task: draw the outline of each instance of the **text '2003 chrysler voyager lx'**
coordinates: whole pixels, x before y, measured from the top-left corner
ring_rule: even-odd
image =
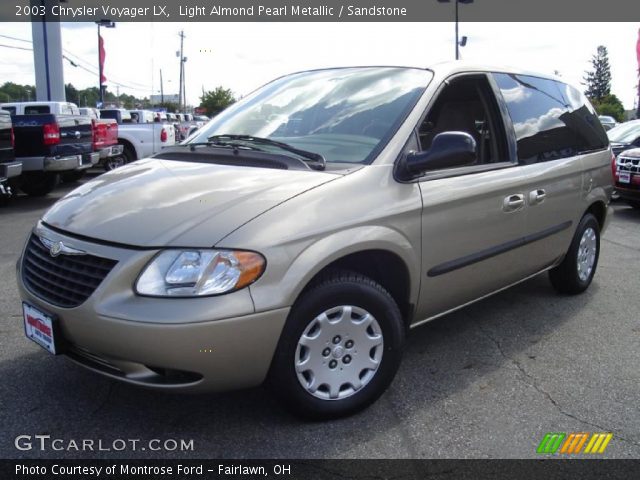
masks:
[[[612,189],[611,153],[606,135],[591,105],[579,91],[557,79],[513,70],[478,68],[455,62],[428,69],[385,67],[340,68],[297,73],[272,81],[227,109],[180,145],[88,181],[56,203],[36,225],[25,246],[17,271],[27,336],[52,353],[63,354],[93,370],[130,383],[164,390],[221,391],[268,383],[292,410],[309,417],[326,418],[352,413],[372,403],[390,384],[399,366],[406,332],[412,328],[547,270],[557,291],[576,294],[589,287],[595,272]]]

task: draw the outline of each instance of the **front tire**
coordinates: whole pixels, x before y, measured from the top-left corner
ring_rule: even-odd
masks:
[[[568,294],[576,294],[581,293],[589,287],[595,274],[600,252],[600,227],[598,222],[592,214],[588,213],[581,219],[569,249],[562,263],[553,269],[549,271],[549,277],[553,286],[558,292]]]
[[[400,364],[404,342],[404,324],[397,304],[384,288],[369,278],[354,272],[332,272],[320,280],[297,300],[289,315],[271,366],[269,382],[276,394],[291,411],[306,418],[327,419],[349,415],[365,408],[376,400],[391,383]]]

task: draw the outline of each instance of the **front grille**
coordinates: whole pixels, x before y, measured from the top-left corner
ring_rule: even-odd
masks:
[[[67,255],[63,254],[53,257],[37,236],[32,234],[24,253],[22,264],[22,276],[25,286],[35,295],[51,304],[66,308],[75,307],[83,303],[95,290],[117,262],[113,260],[88,254],[78,255]]]
[[[619,156],[616,161],[618,171],[627,171],[633,173],[640,173],[640,158],[624,157]]]

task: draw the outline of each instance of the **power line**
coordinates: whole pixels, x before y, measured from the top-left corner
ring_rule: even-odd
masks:
[[[15,46],[8,45],[4,44],[0,44],[0,47],[3,47],[13,49],[29,51],[32,51],[32,48],[27,48]]]
[[[98,75],[97,70],[92,63],[63,48],[63,52],[70,56],[75,57],[74,61],[63,54],[63,58],[69,61],[72,66],[80,68],[94,75]],[[115,80],[110,80],[110,83],[132,90],[143,91],[147,92],[153,89],[151,86],[127,80],[127,81],[139,87],[135,87]],[[0,34],[1,37],[23,42],[32,44],[32,41],[20,38],[2,34]],[[2,44],[0,44],[0,47],[29,51],[34,50],[31,48],[27,48]],[[89,66],[88,68],[76,63],[79,62],[84,63]],[[89,68],[95,69],[93,71],[89,70]]]

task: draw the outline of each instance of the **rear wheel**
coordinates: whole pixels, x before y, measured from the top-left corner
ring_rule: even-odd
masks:
[[[20,189],[29,196],[37,197],[46,195],[52,191],[57,186],[59,179],[59,175],[51,172],[31,171],[27,172],[23,172],[20,181]]]
[[[127,164],[132,162],[136,160],[137,159],[135,151],[130,145],[123,145],[124,147],[122,155],[123,161],[124,159],[124,164]]]
[[[581,219],[569,249],[562,263],[549,272],[550,281],[555,289],[560,293],[575,294],[580,293],[586,290],[594,277],[599,257],[600,245],[600,230],[599,223],[593,215],[588,213]]]
[[[398,306],[386,290],[368,277],[348,272],[336,272],[327,276],[300,297],[292,308],[271,366],[269,381],[276,393],[290,410],[305,417],[319,419],[334,418],[354,413],[366,407],[376,400],[390,384],[400,363],[404,341],[404,327]]]
[[[127,163],[123,155],[119,155],[121,156],[109,157],[104,161],[103,166],[105,170],[106,171],[110,171],[120,167]]]

